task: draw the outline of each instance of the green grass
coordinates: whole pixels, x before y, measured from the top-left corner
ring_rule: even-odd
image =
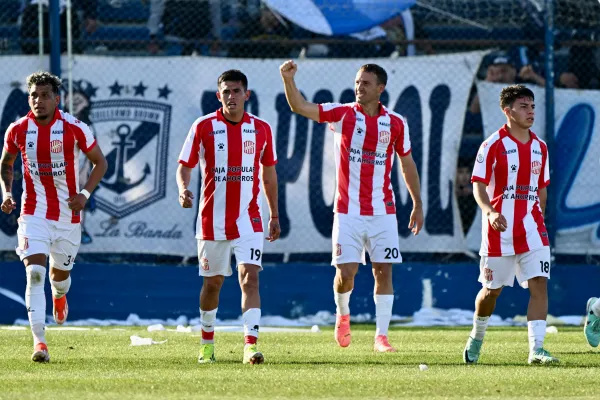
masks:
[[[528,352],[526,328],[489,328],[479,365],[468,366],[462,365],[462,353],[470,328],[392,329],[389,341],[400,350],[394,354],[376,354],[372,353],[374,326],[353,326],[353,344],[345,350],[334,344],[331,328],[319,333],[262,333],[258,344],[266,358],[266,365],[242,365],[242,333],[215,333],[217,364],[199,365],[196,361],[199,339],[197,334],[166,332],[146,332],[144,328],[117,330],[113,328],[85,331],[47,331],[51,360],[50,364],[37,364],[30,361],[32,347],[30,331],[0,330],[0,399],[165,399],[214,398],[229,399],[247,398],[258,399],[292,398],[303,399],[342,398],[364,399],[372,398],[598,398],[598,373],[600,365],[600,354],[586,344],[581,328],[559,328],[559,334],[547,335],[545,347],[562,361],[557,367],[531,366],[526,364]],[[129,337],[133,334],[158,340],[169,339],[165,345],[131,347]],[[420,371],[418,366],[423,363],[429,366],[429,371]]]

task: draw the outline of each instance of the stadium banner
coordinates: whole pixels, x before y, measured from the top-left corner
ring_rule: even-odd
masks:
[[[600,254],[600,175],[598,171],[600,148],[600,97],[598,91],[580,90],[556,89],[554,102],[555,108],[555,147],[554,154],[550,154],[550,165],[555,196],[556,223],[556,252],[562,254]],[[507,121],[499,106],[499,95],[503,85],[480,81],[477,86],[480,99],[484,129],[486,137],[500,128]],[[535,122],[531,130],[544,139],[546,130],[545,119],[545,93],[543,88],[532,85],[527,85],[535,94],[536,111]],[[480,215],[475,220],[467,236],[470,249],[478,249],[481,225]]]
[[[196,118],[220,107],[216,97],[217,77],[227,69],[236,68],[246,73],[252,93],[247,110],[270,122],[274,130],[278,157],[279,198],[282,235],[278,241],[265,244],[265,253],[330,253],[331,249],[332,208],[335,184],[333,138],[325,124],[318,124],[291,113],[284,95],[278,68],[283,60],[249,60],[218,58],[124,58],[77,56],[74,63],[74,114],[85,122],[89,122],[109,163],[108,172],[94,194],[95,212],[85,212],[84,225],[92,241],[81,246],[80,252],[150,253],[196,256],[197,246],[194,234],[201,180],[199,168],[195,168],[190,188],[195,194],[196,203],[193,209],[182,209],[178,203],[178,193],[175,177],[178,155],[190,127]],[[388,71],[389,77],[382,102],[406,117],[409,125],[414,158],[420,174],[425,218],[424,230],[415,238],[407,228],[412,205],[397,160],[392,175],[397,207],[402,250],[421,252],[463,252],[466,247],[454,191],[455,173],[466,104],[472,80],[483,53],[476,52],[450,55],[376,60]],[[296,81],[306,98],[315,103],[354,101],[353,84],[358,67],[373,60],[331,60],[307,59],[300,61]],[[25,74],[35,70],[37,58],[31,57],[31,69],[23,68],[17,71],[10,67],[11,61],[0,59],[6,72],[0,79],[0,109],[7,113],[3,115],[2,136],[9,123],[28,110],[23,102],[26,87],[10,87],[9,82],[23,82]],[[16,246],[16,215],[0,216],[0,250],[10,250]],[[13,194],[20,197],[20,179],[16,179]],[[268,209],[263,199],[263,215],[268,217]]]

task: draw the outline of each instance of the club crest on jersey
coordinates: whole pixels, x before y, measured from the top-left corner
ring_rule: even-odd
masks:
[[[135,99],[109,98],[115,94],[120,95],[124,85],[119,85],[119,91],[113,84],[110,95],[107,100],[94,101],[90,111],[90,116],[98,142],[105,154],[109,167],[100,185],[100,189],[95,194],[98,207],[113,217],[121,218],[131,214],[165,197],[166,192],[169,134],[172,109],[171,105],[155,101],[144,100],[139,98]],[[145,86],[141,84],[132,87],[136,94],[128,92],[130,96],[144,95]]]
[[[53,153],[61,153],[63,150],[63,145],[61,141],[59,140],[52,140],[50,143],[50,151]]]
[[[244,150],[244,153],[249,154],[254,154],[255,150],[255,145],[253,141],[245,141],[243,146]]]
[[[383,144],[386,144],[390,142],[391,133],[387,131],[383,131],[379,132],[379,142]]]
[[[539,175],[541,171],[541,162],[540,162],[536,160],[532,162],[532,173],[536,175]]]

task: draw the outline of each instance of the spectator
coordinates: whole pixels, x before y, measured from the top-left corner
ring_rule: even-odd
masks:
[[[433,48],[429,45],[417,48],[414,44],[404,45],[397,45],[393,43],[394,41],[421,39],[426,37],[426,33],[419,25],[415,25],[411,11],[407,9],[396,16],[391,18],[380,25],[365,31],[349,35],[349,43],[332,46],[332,54],[336,57],[386,57],[390,56],[396,52],[401,56],[413,56],[419,53],[433,54]],[[353,39],[357,39],[362,41],[381,40],[388,40],[388,43],[380,44],[363,45],[357,46]]]
[[[234,39],[241,40],[260,41],[267,40],[276,42],[266,45],[263,43],[252,43],[241,45],[235,45],[230,48],[229,55],[233,57],[246,58],[287,58],[295,47],[284,42],[291,38],[291,30],[281,16],[274,14],[267,6],[262,6],[260,14],[254,18],[248,18],[242,28],[234,37]]]
[[[517,78],[517,72],[515,66],[507,55],[496,55],[486,69],[485,81],[491,82],[511,84],[516,82]],[[481,112],[479,98],[474,87],[475,93],[472,92],[472,97],[469,106],[469,112],[473,114],[480,114]]]
[[[162,28],[167,42],[174,44],[180,44],[182,47],[181,54],[186,55],[190,55],[199,50],[197,39],[211,38],[211,31],[213,26],[213,22],[211,16],[210,6],[207,0],[199,0],[195,1],[185,0],[150,0],[150,13],[147,25],[150,36],[150,41],[148,45],[148,51],[152,54],[156,54],[161,50],[157,36]],[[149,0],[142,0],[146,2]]]
[[[455,192],[464,234],[468,232],[474,220],[477,210],[477,204],[473,196],[473,186],[471,182],[472,168],[474,161],[474,157],[466,157],[462,155],[459,157],[456,175]]]
[[[560,85],[566,88],[577,89],[600,89],[600,69],[597,61],[596,54],[597,48],[589,46],[571,46],[569,52],[568,70],[562,73],[559,79]],[[586,39],[595,41],[594,33],[590,37],[578,33],[575,38],[581,40]]]
[[[50,29],[48,8],[49,0],[23,0],[22,8],[20,32],[21,40],[21,49],[24,54],[36,54],[39,52],[38,37],[38,11],[39,3],[41,3],[43,8],[43,21],[44,53],[48,54],[50,50],[49,28]],[[77,12],[73,12],[72,28],[73,48],[73,53],[79,53],[83,52],[84,47],[80,37],[81,35],[81,24],[87,33],[93,33],[98,27],[97,16],[97,0],[72,0],[74,11],[81,11],[82,19],[80,22]],[[65,52],[67,48],[66,38],[67,36],[67,18],[65,10],[66,4],[66,0],[59,0],[60,14],[61,52]]]

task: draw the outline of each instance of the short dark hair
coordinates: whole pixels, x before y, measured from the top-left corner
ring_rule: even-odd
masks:
[[[38,71],[28,76],[26,79],[28,89],[28,93],[33,85],[38,85],[36,86],[45,85],[50,85],[55,95],[59,95],[59,90],[62,84],[61,79],[54,75],[46,71]]]
[[[511,107],[517,99],[522,98],[530,98],[534,101],[534,93],[530,89],[523,85],[519,84],[515,84],[503,88],[500,94],[500,106],[503,111],[507,107]]]
[[[245,74],[239,70],[235,69],[231,69],[233,70],[228,70],[224,72],[219,76],[218,81],[218,88],[220,88],[221,83],[227,81],[236,82],[240,82],[246,91],[248,87],[248,80]]]
[[[387,74],[384,68],[376,64],[366,64],[362,66],[361,66],[359,70],[360,71],[362,71],[372,73],[376,75],[379,84],[383,84],[385,86],[387,83]]]

